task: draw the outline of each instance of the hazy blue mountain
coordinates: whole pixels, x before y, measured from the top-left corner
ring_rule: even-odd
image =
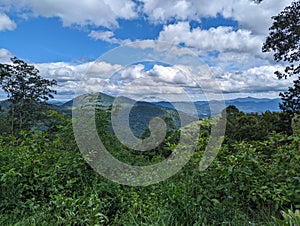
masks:
[[[246,98],[240,98],[229,100],[225,100],[225,103],[226,107],[230,105],[235,105],[239,110],[244,112],[247,113],[255,112],[260,113],[267,111],[276,112],[280,111],[279,106],[280,101],[281,103],[281,99],[277,98],[278,99],[258,98],[248,97]],[[155,104],[162,107],[173,109],[175,109],[174,105],[182,111],[183,111],[188,114],[192,114],[192,108],[190,103],[184,102],[174,102],[173,105],[170,103],[162,101],[163,102],[157,102],[153,103]],[[198,101],[194,102],[194,107],[197,111],[199,118],[202,118],[211,114],[210,109],[209,103],[206,101]],[[221,107],[221,102],[219,101],[211,101],[210,105],[211,104],[215,104],[217,107],[218,103],[219,103]]]
[[[207,101],[198,101],[191,103],[182,101],[171,103],[162,101],[160,102],[136,102],[135,100],[125,97],[120,97],[117,99],[121,100],[122,105],[121,107],[125,109],[133,106],[130,111],[129,116],[129,124],[131,129],[136,136],[141,136],[145,131],[148,128],[150,120],[156,117],[165,118],[169,118],[175,129],[180,128],[182,123],[184,125],[193,121],[210,116],[211,114],[209,105]],[[261,113],[267,111],[280,111],[279,107],[280,99],[271,99],[263,98],[261,99],[249,97],[245,98],[239,98],[225,101],[225,106],[234,105],[240,110],[246,113],[255,112]],[[50,107],[62,113],[72,116],[73,100],[71,100],[65,103],[57,102],[48,103]],[[99,99],[95,107],[101,109],[106,109],[114,103],[115,99],[114,97],[101,93],[99,93]],[[0,102],[1,108],[5,111],[9,108],[9,101],[5,100]],[[213,101],[209,104],[213,104],[220,107],[219,111],[223,110],[219,101]],[[181,122],[180,117],[184,120]]]
[[[135,121],[136,124],[144,124],[140,127],[143,128],[145,123],[148,125],[149,120],[154,117],[167,117],[171,116],[175,121],[176,127],[178,127],[178,119],[179,115],[175,110],[188,115],[195,117],[202,118],[207,117],[211,115],[210,106],[207,101],[197,101],[192,103],[181,101],[171,103],[163,101],[157,102],[136,102],[136,101],[126,97],[119,97],[122,101],[123,104],[134,105],[131,113],[132,121]],[[255,112],[261,113],[267,111],[271,111],[276,112],[280,111],[279,106],[281,99],[277,98],[278,99],[258,98],[249,97],[245,98],[238,98],[230,100],[225,100],[225,106],[234,105],[241,111],[246,113]],[[63,103],[56,101],[52,101],[49,103],[52,108],[60,112],[65,114],[72,115],[73,100]],[[99,93],[99,100],[97,103],[97,108],[106,108],[112,105],[116,98],[106,94]],[[4,101],[0,101],[0,105],[3,110],[6,111],[10,103],[6,100],[2,100]],[[221,105],[219,111],[221,111],[222,106],[219,101],[211,101],[210,105],[211,103],[215,106]]]
[[[229,105],[234,105],[241,111],[246,112],[244,113],[256,112],[260,113],[264,112],[268,110],[274,112],[280,112],[279,103],[281,103],[281,99],[279,98],[274,99],[262,98],[261,99],[249,97],[246,98],[239,98],[231,100],[227,100],[226,103],[227,107]]]

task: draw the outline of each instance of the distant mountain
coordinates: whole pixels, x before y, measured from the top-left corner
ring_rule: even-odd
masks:
[[[181,126],[196,120],[207,117],[211,115],[210,106],[207,101],[198,101],[191,103],[182,101],[170,103],[162,101],[160,102],[148,102],[138,101],[125,97],[120,97],[117,99],[121,100],[121,107],[126,109],[128,107],[133,105],[133,106],[129,114],[129,124],[131,129],[136,136],[141,136],[145,131],[148,128],[150,120],[156,117],[165,118],[170,118],[176,130],[181,127]],[[261,113],[267,111],[267,110],[275,112],[280,111],[279,107],[280,99],[270,99],[264,98],[260,99],[258,98],[248,97],[246,98],[239,98],[225,101],[225,106],[234,105],[241,111],[246,113],[255,112]],[[72,116],[73,100],[63,103],[57,101],[48,104],[50,107],[62,113]],[[96,108],[101,109],[106,109],[114,103],[116,98],[99,92],[99,99],[96,104]],[[0,107],[6,112],[10,103],[6,100],[0,102]],[[220,101],[210,101],[216,107],[220,106],[219,113],[223,110]],[[180,116],[183,120],[181,123]]]
[[[115,108],[113,110],[117,112],[112,112],[112,117],[118,115],[114,118],[114,122],[122,129],[122,126],[127,126],[124,121],[124,117],[129,117],[129,125],[134,135],[138,137],[141,137],[149,126],[151,120],[156,117],[160,118],[167,119],[168,127],[172,125],[173,129],[178,129],[183,126],[199,119],[183,112],[174,109],[162,107],[149,102],[140,101],[136,101],[132,99],[125,97],[120,97],[116,98],[103,94],[99,94],[99,99],[96,103],[96,108],[101,109],[106,109],[114,103]],[[59,105],[60,111],[68,114],[72,113],[73,104],[74,100],[71,100],[60,106]],[[89,106],[89,103],[85,103],[85,106]],[[118,121],[115,120],[122,120]]]
[[[227,107],[229,105],[234,105],[241,111],[242,111],[246,113],[255,112],[261,113],[267,111],[275,112],[279,112],[280,111],[279,104],[281,103],[281,99],[279,98],[274,99],[262,98],[258,98],[249,97],[245,98],[239,98],[231,100],[228,100],[225,102]]]
[[[64,104],[65,102],[64,101],[54,100],[49,100],[48,103],[52,105],[55,105],[60,106]]]
[[[258,98],[249,97],[245,98],[240,98],[229,100],[225,100],[225,106],[234,105],[241,111],[248,113],[254,112],[261,113],[267,111],[276,112],[280,111],[279,107],[279,103],[281,103],[281,99],[277,98],[278,99]],[[206,101],[196,101],[193,106],[187,102],[175,102],[172,104],[168,102],[155,102],[156,105],[172,109],[175,109],[176,104],[176,108],[188,114],[193,114],[193,108],[197,110],[198,117],[201,118],[211,115],[209,103]],[[210,104],[215,104],[213,105],[217,106],[219,102],[221,106],[221,101],[211,101]]]
[[[254,112],[261,113],[267,111],[276,112],[280,111],[279,107],[279,103],[281,103],[281,99],[277,98],[276,99],[260,98],[247,97],[245,98],[238,98],[230,100],[225,100],[225,106],[234,105],[241,111],[248,113]],[[209,105],[207,101],[198,101],[194,102],[194,105],[188,102],[180,101],[171,103],[163,101],[158,102],[138,102],[135,104],[144,106],[146,105],[151,106],[155,105],[167,109],[177,110],[188,114],[193,115],[195,114],[194,109],[196,109],[199,118],[207,117],[211,114]],[[71,116],[73,104],[73,99],[64,103],[59,101],[50,101],[49,103],[52,107],[60,112],[65,113]],[[107,107],[113,104],[115,98],[109,95],[99,93],[99,102],[97,107]],[[5,112],[9,105],[8,100],[0,101],[0,106]],[[135,101],[128,98],[127,99],[130,103]],[[213,101],[210,103],[218,104],[218,101]],[[124,102],[126,97],[123,97],[122,101]]]
[[[163,101],[157,102],[148,102],[138,101],[125,97],[120,97],[123,109],[130,105],[134,105],[130,112],[129,119],[129,123],[136,136],[140,136],[148,127],[150,120],[155,117],[166,117],[171,118],[174,124],[175,128],[180,128],[180,116],[184,118],[189,122],[193,121],[197,118],[199,119],[211,116],[210,104],[206,101],[197,101],[193,103],[181,101],[171,103]],[[277,112],[280,111],[279,107],[280,99],[256,98],[249,97],[245,98],[239,98],[225,101],[225,106],[234,105],[241,111],[248,113],[254,112],[261,113],[267,111]],[[106,108],[114,103],[115,99],[114,97],[100,93],[99,96],[99,101],[97,104],[97,108]],[[66,113],[71,115],[73,104],[73,99],[58,107],[59,111]],[[217,113],[220,113],[223,109],[220,101],[212,101],[209,103],[217,108]]]

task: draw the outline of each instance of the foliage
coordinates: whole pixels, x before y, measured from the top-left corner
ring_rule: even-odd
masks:
[[[279,15],[272,17],[274,21],[272,26],[270,28],[270,33],[265,42],[263,46],[263,51],[265,52],[274,51],[274,58],[277,62],[282,61],[290,63],[290,65],[286,67],[284,72],[275,71],[275,74],[280,78],[287,78],[288,76],[295,75],[299,74],[300,70],[300,65],[298,64],[300,59],[300,13],[299,15],[300,7],[300,1],[293,1],[291,5],[286,7]],[[293,64],[296,63],[296,65]]]
[[[23,129],[28,129],[30,126],[35,125],[36,121],[41,117],[40,111],[45,107],[45,101],[49,100],[49,98],[53,98],[52,94],[56,92],[50,88],[57,83],[55,80],[48,80],[43,78],[39,75],[39,71],[33,66],[29,65],[25,62],[15,57],[10,60],[12,60],[12,64],[0,64],[0,81],[1,87],[7,94],[8,99],[10,103],[9,108],[9,119],[11,126],[11,132],[14,133]]]
[[[93,171],[85,161],[76,146],[69,120],[54,112],[49,112],[54,122],[48,131],[22,131],[18,137],[13,135],[0,137],[0,225],[55,225],[59,224],[68,225],[215,225],[227,224],[236,225],[266,224],[275,221],[271,216],[277,216],[281,210],[291,208],[300,208],[300,169],[299,162],[300,140],[297,134],[290,136],[274,133],[263,141],[245,141],[225,144],[221,149],[217,157],[209,168],[205,171],[198,171],[198,166],[207,143],[211,120],[202,120],[201,125],[201,133],[198,140],[197,148],[192,158],[186,166],[174,176],[163,182],[146,187],[130,187],[117,184],[107,180]],[[177,141],[171,137],[179,135],[170,133],[165,146],[159,147],[158,152],[148,153],[141,155],[134,153],[128,154],[128,150],[115,142],[117,140],[110,131],[107,121],[107,111],[98,111],[97,122],[108,126],[99,128],[98,133],[102,135],[104,143],[115,156],[125,162],[140,164],[153,164],[155,158],[160,160],[165,157],[161,152],[175,145]],[[153,159],[149,158],[151,153]]]
[[[225,134],[226,136],[225,142],[228,143],[246,141],[258,141],[266,140],[272,132],[291,134],[292,132],[291,126],[291,121],[287,114],[279,112],[273,112],[267,111],[261,114],[255,113],[250,113],[246,114],[243,112],[239,111],[239,109],[232,105],[225,109],[227,117],[226,132]]]
[[[275,73],[279,79],[288,77],[294,75],[299,75],[300,71],[300,66],[299,62],[300,58],[300,13],[299,15],[300,7],[300,1],[297,0],[292,2],[290,6],[288,6],[280,13],[276,16],[272,17],[274,21],[272,26],[270,28],[270,33],[265,42],[262,49],[264,53],[265,52],[274,51],[274,60],[278,62],[283,62],[287,64],[285,68],[284,72],[276,71]],[[299,92],[299,84],[300,76],[298,79],[294,81],[294,86],[289,88],[285,93],[280,93],[283,103],[279,106],[283,111],[289,113],[292,118],[295,112],[299,111],[299,101],[300,97]]]
[[[287,212],[283,211],[281,211],[281,214],[283,218],[283,220],[275,218],[276,225],[281,226],[295,226],[300,225],[300,211],[298,210],[297,209],[294,213],[292,210],[288,210]]]
[[[293,117],[296,113],[300,111],[300,77],[297,78],[299,79],[294,81],[294,85],[293,87],[289,87],[288,91],[284,92],[285,93],[280,93],[281,98],[283,101],[281,105],[280,103],[280,109],[287,113]]]

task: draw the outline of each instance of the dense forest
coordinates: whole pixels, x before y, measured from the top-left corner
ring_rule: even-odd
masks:
[[[233,105],[228,107],[222,111],[227,119],[225,138],[222,146],[216,158],[206,170],[200,172],[198,167],[209,139],[213,118],[205,118],[197,122],[185,125],[185,127],[201,126],[197,140],[196,149],[191,159],[177,174],[162,182],[147,186],[132,187],[112,182],[94,171],[79,150],[73,132],[71,115],[59,112],[46,102],[55,91],[50,88],[56,82],[46,80],[38,76],[38,70],[15,57],[9,69],[17,68],[22,76],[15,74],[18,83],[13,83],[11,77],[2,77],[2,85],[8,88],[8,100],[0,115],[1,122],[0,153],[0,184],[1,188],[0,219],[1,225],[53,225],[57,224],[70,225],[219,225],[223,224],[238,225],[299,225],[300,191],[300,167],[299,163],[300,141],[300,130],[297,114],[292,115],[288,112],[243,113]],[[154,149],[144,152],[135,151],[122,144],[113,132],[110,119],[111,106],[97,108],[95,115],[97,131],[105,146],[115,158],[132,165],[148,165],[157,163],[169,157],[177,146],[179,134],[187,131],[175,125],[178,119],[174,113],[162,112],[164,108],[144,106],[134,114],[153,113],[162,114],[168,126],[167,134],[163,142]],[[132,122],[132,129],[140,129],[142,121],[138,119],[136,128]],[[149,130],[145,129],[144,133],[140,134],[143,139],[149,136]]]
[[[7,112],[3,112],[1,118],[0,159],[1,163],[0,172],[1,189],[0,220],[1,225],[54,225],[58,224],[77,225],[219,225],[223,224],[238,225],[299,225],[299,212],[294,210],[300,209],[300,173],[299,156],[300,146],[299,131],[296,126],[291,127],[285,120],[289,120],[288,115],[281,113],[245,114],[232,105],[226,109],[228,117],[225,141],[217,157],[206,171],[199,171],[198,166],[208,140],[211,124],[211,118],[204,119],[199,122],[201,128],[195,152],[187,165],[174,176],[165,181],[145,187],[132,187],[112,182],[97,173],[87,164],[78,148],[72,131],[71,118],[54,110],[45,108],[42,116],[32,124],[27,124],[12,134]],[[179,130],[170,127],[166,138],[163,143],[153,150],[146,152],[136,152],[121,144],[111,131],[110,122],[110,108],[96,111],[96,120],[99,127],[98,133],[113,156],[129,164],[136,165],[147,165],[156,163],[168,157],[176,145]]]
[[[149,122],[152,113],[162,117],[168,127],[164,140],[156,147],[148,151],[140,152],[129,148],[120,142],[114,133],[111,120],[112,106],[103,105],[95,111],[95,122],[97,126],[97,132],[107,150],[117,159],[131,165],[141,166],[154,164],[169,158],[178,144],[179,137],[196,127],[200,128],[195,145],[195,150],[191,158],[185,166],[173,176],[161,182],[145,186],[128,186],[111,181],[96,172],[78,148],[74,134],[71,115],[62,112],[47,101],[54,97],[56,81],[43,78],[35,67],[17,58],[13,58],[11,64],[0,64],[0,80],[1,88],[7,95],[7,100],[3,102],[0,116],[0,225],[296,225],[300,225],[300,138],[299,95],[300,85],[299,78],[285,93],[281,93],[281,112],[245,113],[232,105],[223,110],[222,114],[227,119],[224,141],[215,159],[206,170],[199,170],[199,165],[209,140],[212,127],[215,121],[214,117],[208,117],[180,127],[175,114],[160,107],[148,106],[135,112],[131,124],[134,134],[144,139],[150,136],[150,131],[145,127]],[[299,1],[295,1],[280,14],[274,18],[274,23],[262,51],[275,51],[275,60],[291,64],[284,72],[275,72],[280,79],[299,74],[299,66],[295,65],[299,60]],[[137,117],[144,112],[146,122]]]

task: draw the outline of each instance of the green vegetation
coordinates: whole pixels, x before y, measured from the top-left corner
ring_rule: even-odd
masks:
[[[300,0],[294,0],[291,4],[285,8],[282,12],[277,15],[272,17],[274,21],[272,26],[270,28],[270,33],[267,38],[262,48],[263,52],[273,52],[273,57],[276,62],[283,62],[285,66],[284,71],[276,71],[275,73],[279,79],[283,78],[287,78],[291,76],[295,76],[299,77],[294,81],[293,87],[289,87],[288,91],[280,93],[281,98],[283,102],[280,107],[284,112],[288,112],[290,115],[294,115],[295,113],[299,113],[300,99],[300,76],[299,78],[300,70],[300,13],[299,15],[300,7]]]
[[[207,144],[213,119],[209,118],[197,122],[200,126],[200,133],[196,143],[196,150],[189,162],[177,174],[162,182],[144,187],[132,187],[118,184],[108,180],[95,172],[84,159],[76,144],[72,129],[71,120],[68,116],[49,109],[45,103],[56,92],[50,88],[57,82],[43,79],[35,68],[14,57],[12,66],[0,64],[0,80],[2,89],[8,94],[8,112],[0,110],[0,225],[222,225],[300,225],[300,153],[299,100],[298,84],[283,98],[285,109],[280,113],[266,112],[262,114],[245,114],[232,105],[223,110],[227,113],[227,126],[224,143],[212,164],[204,171],[199,171],[199,165]],[[111,109],[104,104],[107,108],[98,109],[95,116],[98,134],[106,148],[117,158],[126,163],[136,165],[150,165],[161,161],[170,156],[177,144],[179,135],[188,130],[178,130],[176,115],[175,120],[160,109],[152,106],[144,106],[145,111],[151,109],[151,113],[145,114],[149,121],[153,114],[162,116],[169,128],[165,140],[153,150],[145,152],[132,151],[119,142],[112,132],[110,119]],[[299,60],[299,51],[295,52],[299,46],[299,27],[291,25],[291,29],[285,31],[290,25],[285,22],[299,18],[299,1],[297,1],[277,16],[271,33],[264,47],[266,51],[278,51],[275,60],[292,63]],[[136,133],[145,139],[151,134],[145,127],[146,121],[138,121],[135,129],[142,129]],[[299,73],[299,66],[289,66],[282,76]],[[287,45],[281,45],[282,38],[288,41]],[[281,37],[277,34],[289,34],[290,30],[291,35]],[[136,118],[137,112],[133,112],[133,118]]]
[[[16,135],[3,135],[0,139],[0,184],[1,188],[0,199],[0,225],[166,225],[296,225],[299,220],[299,213],[291,210],[300,209],[300,139],[299,134],[270,133],[266,139],[252,139],[250,130],[248,139],[236,141],[232,139],[223,145],[217,157],[209,168],[202,172],[197,169],[206,145],[210,128],[210,120],[206,119],[201,122],[201,133],[198,140],[197,148],[192,158],[184,168],[172,177],[161,183],[145,187],[132,187],[116,184],[95,173],[85,161],[77,147],[72,133],[71,120],[50,110],[47,130],[39,131],[22,131]],[[167,140],[155,150],[139,154],[135,152],[128,153],[128,149],[120,144],[110,131],[107,119],[108,112],[104,110],[99,110],[96,117],[98,125],[102,125],[98,135],[104,136],[108,149],[118,158],[135,165],[146,165],[163,160],[176,142],[177,132],[169,132]],[[246,117],[245,121],[254,116],[238,112],[242,117]],[[272,119],[279,123],[281,118],[276,115]],[[255,122],[261,127],[266,121]]]
[[[23,129],[27,129],[37,125],[43,118],[43,113],[46,107],[46,101],[53,97],[53,94],[57,92],[50,87],[56,84],[56,80],[48,80],[41,77],[38,70],[33,66],[15,57],[10,60],[12,60],[12,64],[0,64],[0,83],[1,87],[7,95],[8,99],[8,115],[7,120],[10,125],[10,132],[14,134]]]

